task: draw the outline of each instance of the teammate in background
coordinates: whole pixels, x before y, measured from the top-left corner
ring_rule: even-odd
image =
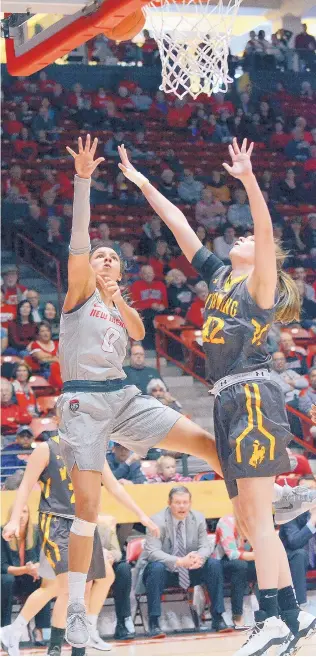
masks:
[[[1,643],[9,655],[19,655],[19,643],[25,627],[38,611],[50,600],[57,598],[53,609],[50,644],[48,650],[48,655],[60,655],[65,633],[66,615],[68,599],[68,542],[75,511],[75,504],[72,484],[61,456],[58,436],[54,436],[46,442],[42,443],[34,450],[28,462],[23,479],[17,493],[10,520],[2,531],[6,541],[18,535],[21,511],[34,487],[38,481],[41,487],[41,494],[39,508],[39,523],[42,539],[39,574],[42,578],[41,588],[30,595],[15,621],[1,630]],[[86,588],[86,597],[90,630],[89,647],[104,651],[110,650],[112,646],[103,641],[97,631],[97,619],[108,593],[109,585],[106,576],[102,546],[98,531],[95,531],[93,553],[88,575],[89,583]],[[156,534],[158,529],[132,499],[126,490],[115,478],[105,461],[102,476],[103,483],[106,488],[119,502],[138,516],[140,521]],[[72,647],[72,655],[85,655],[85,648]]]
[[[251,163],[252,143],[247,151],[247,139],[240,149],[235,138],[229,149],[233,165],[224,164],[225,170],[242,182],[247,192],[254,223],[254,236],[238,238],[230,253],[231,267],[227,267],[200,242],[181,211],[165,198],[130,163],[123,145],[119,150],[122,162],[119,166],[127,178],[138,185],[154,210],[173,233],[182,251],[209,286],[209,294],[206,301],[203,331],[203,342],[207,360],[207,377],[214,385],[212,392],[215,396],[214,417],[216,443],[226,485],[239,524],[254,550],[260,597],[255,627],[237,655],[263,655],[270,646],[277,646],[278,654],[287,654],[298,645],[299,639],[309,637],[316,629],[316,617],[300,610],[295,598],[287,556],[274,528],[272,513],[275,475],[288,470],[289,461],[285,446],[291,438],[282,391],[270,378],[268,367],[270,359],[266,347],[267,333],[274,319],[285,323],[299,319],[300,305],[298,291],[294,282],[281,268],[285,258],[284,252],[274,241],[271,217],[253,172]]]

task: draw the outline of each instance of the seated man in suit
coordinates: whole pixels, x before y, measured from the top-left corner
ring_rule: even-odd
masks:
[[[289,561],[293,582],[298,604],[303,606],[307,601],[307,595],[306,572],[309,568],[316,569],[316,509],[314,508],[309,512],[305,512],[293,520],[281,526],[279,536],[286,550]],[[311,474],[301,476],[299,481],[299,485],[306,486],[316,489],[316,478]]]
[[[223,578],[221,562],[216,559],[210,557],[211,548],[207,535],[205,519],[201,512],[191,511],[191,492],[184,486],[176,486],[169,491],[168,506],[152,518],[160,529],[160,538],[153,538],[148,535],[141,555],[137,565],[138,576],[136,582],[136,591],[141,577],[146,589],[149,621],[149,631],[151,636],[163,637],[159,625],[159,620],[161,613],[161,596],[166,587],[179,586],[185,589],[200,584],[205,584],[211,600],[212,628],[215,631],[225,630],[227,627],[222,615],[224,611]]]

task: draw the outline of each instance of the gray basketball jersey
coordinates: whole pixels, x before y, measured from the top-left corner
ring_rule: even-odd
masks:
[[[125,358],[128,336],[120,314],[116,308],[110,308],[105,305],[97,288],[92,296],[83,304],[68,313],[62,312],[60,326],[59,352],[61,372],[63,382],[75,380],[84,380],[101,381],[108,379],[126,378],[122,365]]]

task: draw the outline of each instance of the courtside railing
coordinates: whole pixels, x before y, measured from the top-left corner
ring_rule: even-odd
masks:
[[[58,300],[58,307],[59,313],[61,312],[63,297],[61,267],[59,260],[49,252],[40,247],[25,236],[20,233],[16,235],[15,242],[15,248],[17,264],[23,262],[31,267],[49,281],[57,288]]]

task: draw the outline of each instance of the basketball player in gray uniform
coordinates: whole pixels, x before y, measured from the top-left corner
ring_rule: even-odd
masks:
[[[39,508],[39,524],[42,541],[39,574],[42,578],[41,588],[30,595],[15,621],[1,630],[1,643],[9,655],[19,655],[19,645],[24,629],[30,621],[48,601],[57,598],[53,610],[50,641],[48,655],[60,655],[65,633],[65,623],[68,598],[68,545],[71,526],[75,515],[75,501],[73,487],[60,453],[59,435],[55,435],[37,447],[30,457],[14,503],[10,520],[3,530],[3,536],[7,541],[18,535],[21,513],[34,486],[39,482],[41,489]],[[98,530],[96,529],[91,562],[87,578],[93,585],[93,594],[86,590],[86,600],[88,597],[90,633],[89,647],[104,651],[110,650],[112,646],[103,641],[97,631],[96,622],[108,591],[103,552]],[[112,495],[123,505],[131,510],[150,531],[157,534],[158,528],[138,506],[123,487],[115,478],[106,461],[102,473],[103,484]],[[72,655],[85,655],[85,648],[72,647]]]
[[[181,212],[158,192],[145,177],[133,168],[122,145],[119,149],[122,162],[119,166],[128,179],[138,185],[154,210],[172,231],[181,249],[209,286],[209,293],[205,306],[203,333],[203,343],[207,360],[207,376],[214,386],[211,392],[215,395],[214,422],[217,448],[225,481],[238,521],[254,550],[260,597],[254,630],[236,655],[263,655],[270,646],[277,646],[277,654],[291,654],[298,646],[299,639],[305,639],[316,631],[316,620],[314,616],[300,610],[294,593],[287,556],[273,525],[272,508],[275,475],[290,470],[286,446],[291,437],[286,415],[284,398],[280,388],[270,380],[268,351],[266,347],[267,333],[273,321],[289,322],[298,321],[300,308],[299,295],[294,281],[281,269],[286,255],[274,241],[271,217],[252,170],[251,159],[253,144],[247,150],[247,139],[240,149],[235,139],[229,149],[233,165],[223,164],[227,171],[243,183],[247,192],[254,222],[254,236],[238,239],[230,253],[231,267],[225,267],[219,259],[202,245]],[[315,505],[315,497],[303,492],[301,509]],[[288,505],[290,510],[296,492],[288,496]]]

